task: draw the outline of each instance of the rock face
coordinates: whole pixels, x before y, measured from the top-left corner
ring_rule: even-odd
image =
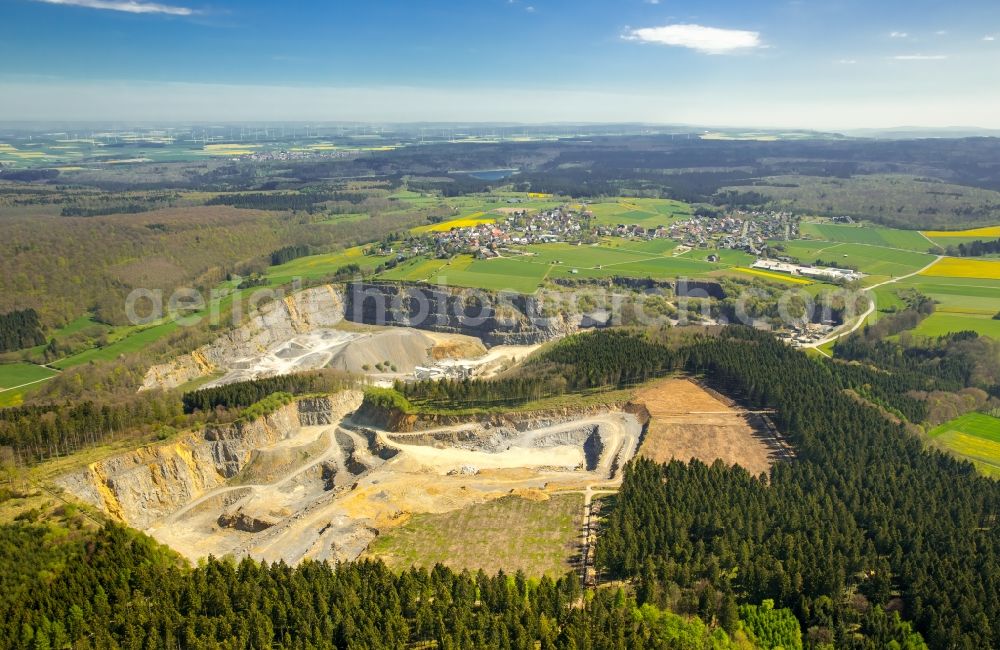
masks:
[[[81,470],[57,479],[59,485],[80,499],[101,509],[115,519],[141,529],[183,507],[207,492],[223,485],[242,470],[252,457],[254,450],[272,445],[284,439],[304,425],[335,421],[358,406],[361,400],[360,392],[348,391],[326,398],[301,400],[260,419],[223,426],[209,426],[200,431],[188,433],[169,443],[145,447],[96,462]]]
[[[238,360],[264,353],[274,346],[295,336],[324,328],[331,328],[344,319],[343,289],[329,284],[307,289],[268,303],[256,310],[246,322],[206,345],[169,363],[152,367],[145,376],[142,389],[173,388],[192,380],[226,368]]]
[[[246,322],[210,343],[169,363],[152,367],[145,376],[142,390],[177,387],[189,381],[244,364],[248,358],[258,357],[297,336],[331,328],[344,320],[363,324],[405,327],[477,337],[487,346],[536,344],[575,332],[583,326],[604,326],[608,319],[558,313],[543,316],[539,301],[533,297],[517,294],[499,294],[465,289],[381,282],[374,283],[356,282],[347,286],[325,285],[304,290],[262,306]]]
[[[345,317],[350,321],[367,324],[411,327],[439,332],[475,336],[491,347],[497,345],[525,345],[539,343],[576,331],[579,326],[579,317],[569,317],[560,313],[543,316],[537,299],[519,294],[500,294],[454,288],[379,282],[372,283],[356,282],[348,286],[345,298]]]

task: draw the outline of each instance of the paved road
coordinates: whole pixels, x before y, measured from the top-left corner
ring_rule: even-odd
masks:
[[[870,295],[873,290],[883,286],[901,281],[920,274],[941,260],[945,256],[936,256],[934,260],[922,268],[914,272],[875,284],[863,290],[869,294],[869,304],[866,310],[853,325],[850,329],[837,333],[813,343],[801,346],[803,348],[810,348],[817,349],[826,344],[853,333],[859,329],[867,320],[870,315],[875,311],[876,307],[875,301]],[[826,354],[823,350],[819,351]]]

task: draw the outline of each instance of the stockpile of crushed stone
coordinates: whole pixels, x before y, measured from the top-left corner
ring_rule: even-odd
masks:
[[[412,373],[416,366],[431,365],[431,350],[436,343],[434,339],[420,331],[409,329],[391,329],[362,336],[347,343],[334,354],[328,366],[353,372],[378,372],[376,366],[387,362],[395,367],[395,371],[390,367],[385,368],[385,372]]]

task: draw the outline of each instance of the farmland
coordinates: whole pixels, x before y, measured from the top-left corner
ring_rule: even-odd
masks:
[[[1000,478],[1000,418],[980,413],[967,413],[930,431],[928,435],[933,444],[947,449],[959,456],[970,461],[985,474]]]
[[[737,251],[721,251],[719,263],[710,263],[704,260],[704,253],[691,252],[681,256],[643,251],[643,247],[633,248],[632,241],[620,245],[604,242],[598,245],[577,246],[563,243],[541,244],[525,248],[522,255],[490,259],[458,258],[450,264],[441,266],[428,282],[495,290],[504,289],[532,294],[546,279],[563,278],[608,278],[616,276],[645,277],[668,279],[685,276],[700,277],[726,270],[735,265],[746,263],[746,255]],[[406,277],[414,279],[430,266],[419,264]],[[661,246],[660,250],[669,250],[671,246]],[[656,250],[655,245],[646,250]]]
[[[12,363],[10,364],[0,364],[0,407],[15,406],[20,404],[26,394],[46,380],[56,375],[56,372],[48,368],[28,363]]]
[[[834,263],[856,269],[870,276],[880,276],[867,281],[872,281],[909,274],[922,268],[934,260],[934,256],[927,253],[862,243],[852,243],[833,241],[797,241],[778,242],[779,250],[783,249],[783,254],[791,256],[803,263],[814,264],[821,262],[829,264]]]
[[[921,275],[951,278],[973,278],[995,280],[1000,280],[1000,261],[949,257],[941,260],[929,268],[923,271]]]
[[[937,302],[935,313],[922,322],[913,332],[928,336],[937,336],[954,331],[971,330],[994,337],[1000,336],[1000,321],[991,320],[1000,308],[1000,282],[995,280],[955,277],[940,277],[917,275],[894,284],[879,288],[876,292],[877,305],[880,310],[894,307],[901,308],[902,304],[897,295],[899,291],[916,290]]]
[[[296,279],[307,280],[320,279],[334,274],[343,267],[350,264],[356,264],[364,270],[370,270],[389,260],[392,256],[376,256],[364,255],[364,247],[358,246],[341,251],[298,258],[282,265],[270,267],[266,273],[266,277],[272,286],[276,286],[289,283]]]
[[[530,577],[559,576],[572,569],[570,558],[577,551],[578,523],[582,512],[583,496],[578,494],[565,494],[548,497],[540,493],[539,498],[509,497],[441,514],[416,514],[406,523],[379,536],[365,554],[383,559],[393,568],[400,569],[413,565],[431,568],[438,562],[459,571],[484,569],[488,574],[501,569],[509,573],[520,570]]]
[[[872,225],[845,225],[829,223],[803,222],[800,226],[800,232],[803,237],[824,241],[863,244],[911,250],[925,253],[934,244],[917,231],[902,230]]]
[[[492,223],[496,220],[495,217],[487,216],[485,212],[475,212],[471,214],[457,219],[450,220],[435,224],[414,228],[412,232],[416,233],[437,232],[442,232],[447,231],[453,228],[464,228],[478,225],[486,223]]]
[[[665,225],[677,220],[688,218],[693,214],[691,206],[683,202],[667,200],[634,198],[622,198],[609,202],[592,203],[589,208],[593,213],[597,223],[606,225],[627,224],[635,224],[648,228]]]
[[[936,337],[955,332],[966,331],[971,331],[1000,340],[1000,320],[995,320],[991,316],[976,314],[959,314],[943,312],[939,312],[930,316],[919,324],[913,331],[916,334],[931,337]]]
[[[18,363],[14,364],[4,364],[0,365],[0,390],[5,392],[15,387],[46,379],[56,374],[54,371],[34,364]]]

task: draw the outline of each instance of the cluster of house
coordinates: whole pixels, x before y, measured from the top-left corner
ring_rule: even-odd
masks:
[[[751,265],[751,268],[814,278],[821,280],[834,282],[859,280],[865,275],[855,270],[829,267],[819,267],[769,259],[759,259]]]
[[[445,231],[427,233],[424,237],[397,243],[391,247],[383,245],[371,252],[378,254],[397,254],[401,259],[431,252],[437,257],[449,257],[456,254],[470,253],[482,258],[498,257],[507,247],[546,243],[580,241],[592,232],[588,222],[592,216],[588,211],[576,211],[562,207],[533,214],[526,210],[512,210],[494,222],[458,227]]]
[[[690,219],[672,224],[666,231],[666,236],[692,248],[706,248],[711,244],[720,249],[730,249],[743,250],[751,254],[761,255],[767,247],[768,240],[784,240],[796,238],[798,234],[798,219],[789,213],[780,212],[744,211],[739,210],[722,217],[706,217],[696,216]]]
[[[362,152],[355,150],[339,150],[335,151],[325,150],[308,150],[296,151],[278,150],[276,151],[257,151],[234,156],[233,160],[260,162],[264,161],[293,161],[327,159],[342,159],[355,157]]]

